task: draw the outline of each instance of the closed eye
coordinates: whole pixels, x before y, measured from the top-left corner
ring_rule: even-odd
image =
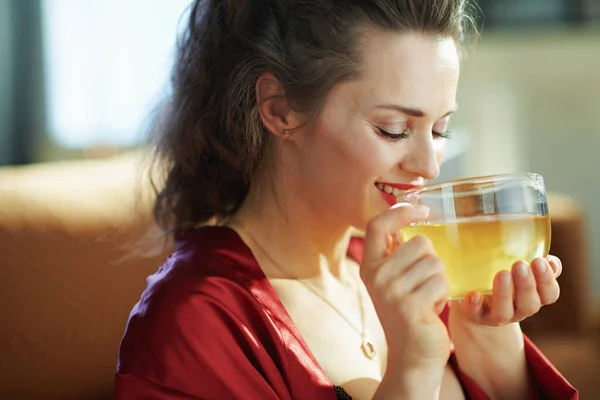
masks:
[[[408,133],[404,132],[398,133],[392,133],[385,130],[381,128],[377,128],[378,133],[385,138],[395,141],[396,141],[408,138]]]
[[[432,131],[432,134],[438,138],[449,139],[452,137],[452,133],[451,131],[441,132]]]
[[[408,138],[409,134],[407,132],[397,133],[392,133],[378,127],[377,130],[379,134],[385,138],[396,141]],[[432,131],[432,135],[437,138],[444,139],[451,139],[451,131],[442,132]]]

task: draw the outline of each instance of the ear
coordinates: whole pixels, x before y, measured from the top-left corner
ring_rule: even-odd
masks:
[[[269,73],[264,73],[258,78],[255,88],[258,111],[263,124],[270,133],[279,137],[286,137],[293,128],[299,125],[299,119],[290,106],[285,93],[283,86],[273,74]]]

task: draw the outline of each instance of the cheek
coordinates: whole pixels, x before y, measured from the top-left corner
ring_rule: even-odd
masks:
[[[362,178],[366,183],[371,184],[377,179],[389,173],[398,163],[398,152],[386,142],[376,137],[374,139],[357,149],[357,157],[359,160],[356,164],[360,165]]]
[[[307,141],[301,146],[305,181],[306,188],[315,194],[315,188],[321,193],[325,192],[332,200],[341,201],[345,195],[353,198],[362,197],[369,189],[375,180],[392,169],[398,160],[398,148],[381,139],[363,119],[357,117],[355,113],[348,111],[351,107],[337,107],[332,106],[323,114],[328,117],[320,119],[307,130]],[[332,187],[336,188],[335,193],[330,192]]]
[[[393,166],[396,159],[388,145],[386,149],[386,143],[373,134],[368,127],[362,127],[352,132],[347,132],[346,138],[336,143],[335,147],[339,164],[339,179],[344,182],[346,187],[351,187],[355,191],[358,185],[364,187],[371,184],[380,176],[385,173]]]
[[[385,154],[383,141],[370,132],[369,127],[357,126],[343,130],[322,128],[314,131],[303,151],[302,159],[305,190],[312,192],[312,197],[319,197],[321,202],[347,203],[353,203],[352,199],[362,198],[372,183],[390,168],[386,160],[392,156]]]

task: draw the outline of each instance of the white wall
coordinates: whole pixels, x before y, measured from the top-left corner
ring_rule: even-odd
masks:
[[[595,292],[600,300],[600,191],[600,31],[581,32],[508,32],[484,35],[475,49],[464,62],[459,92],[459,111],[453,121],[455,127],[468,133],[471,146],[460,162],[460,173],[465,176],[524,171],[538,172],[544,176],[548,190],[570,193],[580,201],[589,217],[591,271]]]

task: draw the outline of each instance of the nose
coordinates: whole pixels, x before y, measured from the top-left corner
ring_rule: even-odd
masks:
[[[408,153],[405,156],[400,164],[400,168],[406,172],[423,178],[428,181],[434,179],[440,174],[440,164],[437,156],[434,138],[430,132],[414,132],[409,139]]]

